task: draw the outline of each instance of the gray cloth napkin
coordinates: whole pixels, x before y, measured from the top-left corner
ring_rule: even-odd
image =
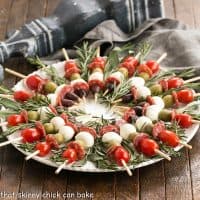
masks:
[[[178,67],[180,68],[191,67],[197,68],[197,73],[200,74],[199,66],[200,60],[200,30],[192,30],[188,27],[180,22],[176,20],[163,18],[158,18],[156,19],[152,19],[147,21],[142,25],[137,30],[130,34],[126,34],[120,30],[115,21],[111,20],[105,21],[100,24],[86,34],[79,42],[80,43],[84,40],[89,40],[93,46],[97,46],[101,45],[106,46],[108,51],[111,47],[123,45],[126,43],[131,42],[135,44],[143,41],[147,41],[152,44],[152,50],[145,59],[157,59],[162,53],[167,52],[168,55],[166,59],[162,62],[162,66],[167,67]],[[73,56],[73,50],[69,50],[69,53]],[[52,58],[56,58],[55,56]]]

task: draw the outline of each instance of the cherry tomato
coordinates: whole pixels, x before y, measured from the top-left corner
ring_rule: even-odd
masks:
[[[21,101],[22,102],[26,101],[32,97],[33,96],[29,93],[25,91],[19,90],[20,91],[15,91],[14,94],[14,99],[17,101]]]
[[[192,117],[190,115],[186,114],[176,114],[174,118],[175,122],[176,120],[178,124],[183,128],[189,128],[192,124]]]
[[[133,56],[127,56],[127,57],[123,59],[123,63],[128,62],[132,62],[132,65],[137,66],[139,63],[138,59],[137,59]]]
[[[141,152],[145,155],[149,157],[151,157],[155,155],[156,155],[156,154],[155,150],[158,149],[159,149],[159,147],[157,143],[153,140],[148,138],[146,138],[142,140],[140,144],[141,150]]]
[[[64,65],[65,71],[68,69],[73,68],[77,68],[77,64],[76,64],[75,60],[69,60],[65,62],[65,67]]]
[[[182,78],[174,77],[167,80],[168,89],[177,88],[181,87],[182,85],[183,87],[184,82]]]
[[[178,146],[180,141],[178,137],[174,132],[167,130],[163,130],[159,133],[158,137],[162,142],[167,144],[168,145],[172,147],[174,147]]]
[[[29,128],[25,129],[21,131],[21,135],[23,138],[23,142],[25,142],[32,143],[37,141],[41,139],[41,133],[35,128]]]
[[[7,121],[9,126],[16,126],[21,123],[25,123],[26,122],[24,117],[22,115],[16,114],[12,114],[14,115],[11,115],[7,117]]]
[[[117,146],[114,151],[114,159],[119,166],[123,166],[122,161],[126,161],[124,162],[128,163],[130,159],[130,155],[128,151],[121,146]]]
[[[77,155],[76,150],[72,148],[69,148],[67,149],[63,152],[62,157],[68,160],[68,163],[71,163],[77,160],[78,159]]]
[[[178,90],[177,95],[179,102],[187,104],[188,103],[192,102],[194,99],[194,95],[192,90],[188,89],[184,89],[179,91]]]
[[[90,66],[88,66],[90,70],[94,70],[96,68],[100,68],[103,72],[106,62],[105,58],[101,57],[95,57],[89,65]]]
[[[136,67],[138,63],[139,62],[135,63],[131,61],[127,62],[128,61],[124,62],[121,64],[121,67],[123,67],[127,69],[128,71],[128,75],[129,77],[133,76],[134,73],[136,69]]]
[[[39,154],[38,155],[42,157],[47,155],[50,151],[51,150],[51,146],[46,142],[40,142],[36,144],[36,150],[39,150]]]
[[[146,65],[150,68],[153,73],[157,73],[160,69],[160,68],[159,64],[155,61],[154,60],[150,60],[146,62]]]
[[[45,82],[40,76],[36,75],[31,75],[27,77],[26,82],[28,88],[35,91],[41,91],[42,88]]]

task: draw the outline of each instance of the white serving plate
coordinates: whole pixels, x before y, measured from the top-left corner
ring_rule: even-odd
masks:
[[[115,170],[106,169],[102,169],[96,168],[94,164],[92,162],[88,161],[87,162],[84,166],[79,167],[75,167],[70,165],[66,165],[63,169],[67,170],[85,172],[94,172],[101,173],[106,172],[125,171],[125,169],[121,167]],[[99,104],[95,104],[92,100],[88,100],[86,106],[84,106],[84,110],[85,109],[91,114],[101,115],[103,114],[105,118],[113,117],[117,117],[112,112],[107,110],[105,106]],[[199,126],[198,124],[194,124],[189,128],[185,130],[186,142],[190,142],[193,137],[194,137],[198,130]],[[57,167],[62,163],[56,163],[48,159],[48,157],[42,157],[36,156],[32,158],[36,161],[49,166],[58,168]],[[130,166],[130,169],[140,168],[149,165],[156,163],[164,159],[162,158],[153,158],[149,160],[142,162],[139,164],[132,166]],[[53,65],[53,67],[55,67],[61,77],[64,76],[64,62],[60,62]],[[12,88],[15,90],[24,89],[28,90],[28,88],[24,85],[23,80],[21,80]],[[31,154],[24,151],[18,147],[19,142],[17,143],[12,143],[13,146],[19,151],[25,155],[25,156]],[[31,74],[37,74],[44,78],[48,78],[40,69],[36,71]],[[19,136],[19,132],[17,132],[7,137],[9,141],[10,140],[13,139]],[[184,147],[181,145],[177,147],[176,146],[175,151],[179,151],[179,150]],[[2,127],[3,131],[6,131],[6,126]]]

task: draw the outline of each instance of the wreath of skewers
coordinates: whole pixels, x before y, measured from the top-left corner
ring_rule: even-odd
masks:
[[[29,59],[30,63],[39,66],[39,70],[27,76],[6,68],[5,71],[23,79],[11,90],[1,85],[0,103],[4,108],[0,113],[0,117],[5,120],[0,125],[8,127],[0,136],[1,140],[7,136],[17,132],[19,136],[7,141],[0,143],[0,147],[13,143],[30,154],[24,159],[28,160],[36,156],[47,158],[58,164],[57,175],[66,165],[75,166],[83,166],[87,161],[91,161],[97,168],[114,169],[121,167],[125,168],[129,175],[133,175],[130,168],[134,168],[135,165],[153,157],[161,157],[170,161],[171,157],[179,154],[173,149],[181,144],[189,149],[193,147],[185,142],[184,129],[199,123],[199,116],[196,112],[199,108],[198,93],[194,92],[200,85],[194,82],[200,80],[200,77],[191,78],[186,80],[182,79],[193,76],[193,70],[189,69],[182,71],[166,70],[159,65],[167,55],[166,53],[160,56],[157,61],[153,60],[144,61],[145,55],[150,51],[150,45],[143,43],[136,47],[128,46],[113,49],[107,57],[101,57],[99,48],[95,49],[84,43],[82,48],[77,48],[77,59],[70,59],[65,49],[63,51],[66,61],[61,63],[58,71],[58,66],[45,66],[38,57]],[[112,113],[112,117],[107,118],[103,115],[101,116],[88,113],[84,106],[90,103],[92,98],[94,104],[103,104]]]

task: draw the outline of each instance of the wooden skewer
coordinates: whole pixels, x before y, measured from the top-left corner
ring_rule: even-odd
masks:
[[[25,76],[25,75],[10,69],[6,68],[5,67],[5,71],[8,73],[13,75],[22,79],[26,78],[28,76]]]
[[[158,149],[156,149],[155,152],[162,157],[168,160],[169,161],[171,161],[171,157],[169,157],[169,156]]]
[[[158,64],[162,62],[167,56],[167,53],[166,52],[164,53],[160,56],[160,59],[159,57],[157,61],[156,61]]]
[[[70,59],[67,52],[65,48],[62,48],[62,51],[66,61],[69,61]]]
[[[109,91],[108,88],[103,94],[104,97]]]
[[[133,175],[130,169],[127,165],[125,161],[123,160],[121,161],[129,176],[132,176]]]
[[[135,57],[136,59],[140,59],[139,58],[141,54],[141,52],[137,53],[137,55]]]
[[[200,124],[200,121],[198,120],[192,120],[192,123],[195,124]]]
[[[121,98],[119,99],[118,99],[112,102],[112,104],[114,104],[122,102],[122,98]]]
[[[0,127],[5,126],[9,125],[8,124],[8,122],[1,122],[0,125]]]
[[[14,142],[20,141],[24,138],[20,137],[17,137],[19,138],[14,138],[10,140],[0,143],[0,147],[2,147],[10,144]]]
[[[5,94],[0,94],[0,97],[5,98],[13,99],[13,95]]]
[[[96,57],[100,57],[100,46],[98,46],[96,50]]]
[[[192,149],[192,146],[182,141],[180,141],[180,144],[189,149]]]
[[[62,164],[55,170],[55,174],[59,174],[63,168],[64,168],[67,163],[67,160],[65,160],[63,164]]]
[[[97,103],[98,97],[98,93],[95,93],[94,95],[94,99],[95,103]]]
[[[40,152],[41,151],[37,150],[36,151],[25,157],[25,159],[26,161],[33,158],[35,156],[39,154]]]
[[[192,78],[184,81],[184,85],[185,84],[197,81],[198,80],[200,80],[200,76],[198,76],[193,78]]]

